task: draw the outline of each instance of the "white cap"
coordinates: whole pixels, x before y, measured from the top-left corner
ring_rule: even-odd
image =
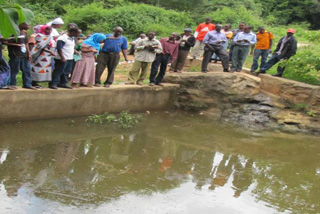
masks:
[[[52,21],[52,24],[59,25],[61,24],[62,26],[64,24],[63,20],[59,17],[55,19]]]

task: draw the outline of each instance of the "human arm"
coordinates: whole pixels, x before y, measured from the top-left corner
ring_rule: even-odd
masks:
[[[172,62],[176,60],[178,57],[178,53],[179,47],[178,43],[175,47],[175,48],[172,54],[171,59]]]
[[[255,49],[256,45],[255,44],[251,46],[250,56],[251,54],[252,56]]]
[[[121,47],[122,53],[124,57],[125,61],[128,61],[127,54],[128,45],[127,40],[124,36],[123,39],[123,43]]]
[[[199,33],[201,29],[201,25],[198,25],[198,26],[195,31],[194,36],[196,38],[197,38]]]
[[[192,36],[188,38],[186,42],[187,45],[191,47],[193,47],[194,46],[196,41],[194,36]]]
[[[62,50],[65,44],[65,42],[61,40],[58,40],[57,43],[57,50],[58,54],[60,57],[62,62],[65,63],[66,63],[67,60],[66,59],[64,55]]]
[[[161,54],[163,50],[162,47],[161,43],[159,42],[158,41],[157,47],[155,49],[155,53],[157,54]]]
[[[294,38],[293,37],[292,45],[288,52],[287,53],[286,57],[284,58],[287,59],[288,59],[296,54],[297,50],[297,40]]]

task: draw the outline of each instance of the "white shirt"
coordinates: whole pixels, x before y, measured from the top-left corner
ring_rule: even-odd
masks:
[[[58,41],[63,41],[65,44],[62,49],[63,54],[67,61],[68,60],[73,60],[74,49],[75,47],[75,43],[74,39],[69,37],[67,34],[63,34],[58,38],[57,42],[58,44]],[[57,56],[56,55],[55,59],[61,59],[58,53]]]
[[[52,28],[51,37],[55,38],[60,35],[58,31],[54,28]]]

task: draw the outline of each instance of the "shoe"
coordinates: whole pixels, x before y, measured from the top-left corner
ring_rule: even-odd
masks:
[[[105,84],[104,87],[106,88],[110,88],[110,84]]]
[[[224,69],[223,72],[230,72],[229,69]]]
[[[73,89],[73,87],[66,85],[58,85],[58,87],[68,89]]]
[[[93,85],[96,87],[101,87],[101,84],[97,83]]]
[[[21,87],[25,89],[37,90],[37,88],[33,86],[29,86],[31,87]]]
[[[258,74],[265,74],[266,72],[267,71],[258,70],[260,71],[256,72]]]
[[[207,73],[209,71],[206,70],[204,71],[200,71],[203,73]]]
[[[215,60],[214,59],[214,63],[217,63],[219,61]]]
[[[278,77],[282,77],[282,75],[278,73],[271,76]]]
[[[71,86],[73,88],[79,88],[78,84],[74,83],[72,83]],[[86,86],[81,84],[80,87],[86,87]]]
[[[156,84],[152,83],[149,83],[149,86],[154,86]]]
[[[255,73],[255,70],[251,69],[250,71],[251,73]]]
[[[49,86],[50,90],[51,89],[57,90],[59,88],[57,86],[53,85]]]

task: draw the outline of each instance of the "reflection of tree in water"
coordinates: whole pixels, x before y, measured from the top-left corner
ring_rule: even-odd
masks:
[[[282,210],[291,208],[298,213],[314,213],[319,210],[320,178],[315,173],[315,169],[319,166],[319,162],[315,161],[306,168],[302,166],[296,167],[290,162],[274,162],[270,160],[267,165],[263,160],[255,160],[240,155],[228,154],[190,147],[174,142],[151,138],[144,133],[136,135],[126,134],[113,137],[66,143],[55,144],[37,147],[27,151],[11,151],[7,159],[0,167],[0,181],[4,184],[8,196],[15,197],[20,187],[27,184],[35,191],[36,196],[67,204],[74,203],[102,203],[131,192],[138,194],[151,194],[158,191],[163,192],[177,187],[182,183],[191,179],[195,184],[196,188],[201,189],[205,186],[209,187],[210,191],[223,187],[230,188],[227,183],[232,185],[235,197],[239,197],[251,187],[257,199],[265,201]],[[215,165],[214,160],[218,153],[222,154],[220,162]],[[63,195],[56,195],[52,193],[58,193]]]

